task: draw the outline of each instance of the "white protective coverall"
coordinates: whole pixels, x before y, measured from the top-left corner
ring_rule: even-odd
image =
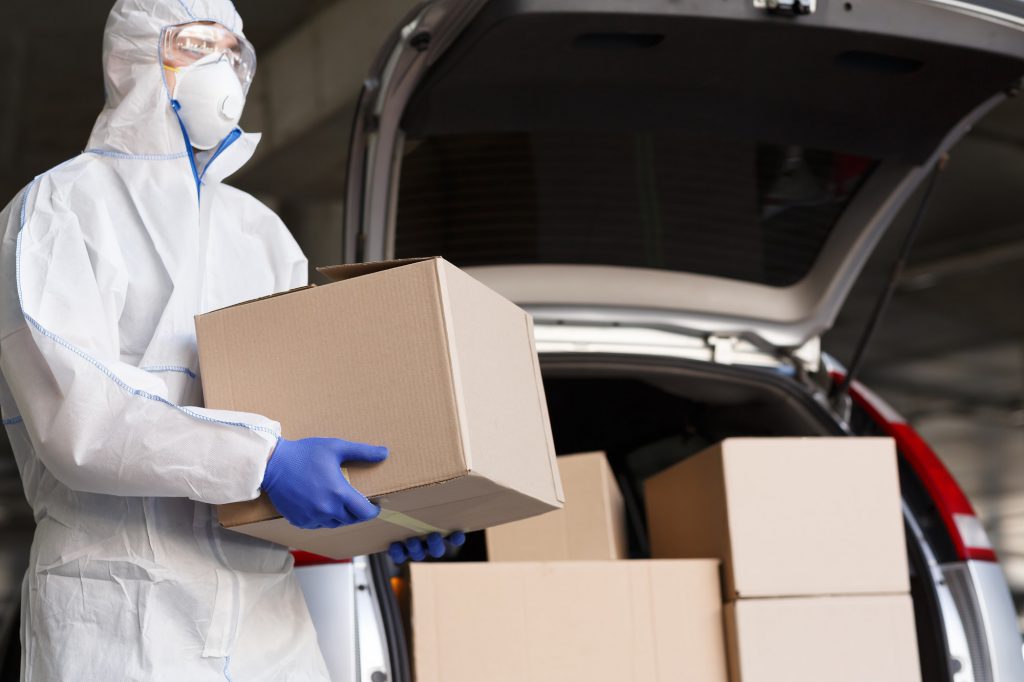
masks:
[[[306,284],[306,260],[280,220],[254,198],[221,182],[250,158],[260,137],[233,132],[207,167],[196,172],[164,82],[159,46],[163,27],[200,20],[215,21],[240,34],[243,23],[229,0],[118,0],[109,17],[103,46],[107,99],[85,153],[40,176],[0,214],[3,239],[0,254],[0,408],[37,526],[23,592],[23,678],[29,680],[328,680],[328,674],[286,549],[221,529],[210,505],[256,498],[280,425],[257,415],[201,409],[202,400],[193,319],[195,314]]]

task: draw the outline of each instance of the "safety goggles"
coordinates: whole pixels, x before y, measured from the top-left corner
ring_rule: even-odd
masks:
[[[254,49],[248,41],[219,24],[211,23],[191,23],[167,28],[164,32],[161,58],[165,67],[172,71],[187,67],[213,54],[220,54],[230,63],[246,92],[254,78],[256,67],[256,57]]]

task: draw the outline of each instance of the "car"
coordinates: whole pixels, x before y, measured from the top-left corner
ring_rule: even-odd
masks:
[[[896,412],[823,351],[820,344],[878,243],[900,215],[914,215],[947,152],[975,122],[1016,90],[1024,73],[1024,3],[896,0],[722,2],[718,0],[434,0],[418,6],[385,43],[363,90],[351,137],[343,244],[346,263],[439,254],[532,313],[555,442],[559,453],[605,450],[627,501],[632,556],[648,556],[642,497],[643,479],[727,436],[889,436],[896,439],[922,678],[950,682],[1024,680],[1021,640],[1009,588],[982,525],[964,494],[930,447]],[[332,569],[367,600],[349,610],[344,633],[316,621],[327,657],[359,632],[359,648],[369,642],[370,659],[340,657],[337,679],[409,680],[409,652],[394,589],[406,585],[383,557],[362,557],[346,564],[299,568],[311,603],[319,603]],[[486,558],[478,536],[455,560]]]

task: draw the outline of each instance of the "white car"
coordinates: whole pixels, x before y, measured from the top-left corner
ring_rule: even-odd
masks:
[[[646,555],[641,483],[646,476],[726,436],[891,434],[897,441],[923,680],[951,682],[1024,681],[1020,636],[1008,586],[983,529],[964,495],[930,448],[896,413],[860,384],[840,386],[846,371],[821,352],[819,338],[829,329],[870,254],[902,208],[914,213],[942,156],[975,122],[1019,85],[1024,69],[1024,1],[917,0],[435,0],[423,3],[391,36],[366,82],[351,141],[343,257],[348,262],[442,254],[533,314],[558,452],[606,450],[629,505],[633,555]],[[375,556],[344,564],[299,568],[337,680],[409,681],[409,653],[385,558]],[[486,556],[478,537],[454,561]]]

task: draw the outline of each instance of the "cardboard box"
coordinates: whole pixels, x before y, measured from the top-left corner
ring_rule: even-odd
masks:
[[[654,680],[725,682],[727,678],[717,560],[655,561],[445,564],[414,565],[411,570],[412,624],[415,677],[418,682],[553,682],[573,679],[590,682],[647,682]]]
[[[338,559],[383,550],[393,541],[433,530],[476,530],[561,508],[562,499],[530,315],[445,261],[434,258],[333,267],[321,270],[333,283],[283,294],[202,315],[195,320],[206,406],[263,414],[280,422],[285,438],[334,437],[389,446],[391,454],[383,464],[346,469],[353,485],[387,510],[378,520],[349,527],[304,531],[287,524],[266,498],[219,507],[221,524],[242,533]]]
[[[625,509],[622,495],[604,452],[559,456],[557,460],[565,498],[565,508],[522,521],[491,528],[486,531],[488,557],[492,561],[614,560],[628,558]]]
[[[716,557],[722,560],[726,600],[738,598],[843,594],[908,593],[909,583],[901,500],[894,443],[888,438],[731,438],[646,480],[645,495],[652,554],[656,558]]]
[[[852,596],[741,600],[726,606],[726,625],[728,642],[730,678],[733,682],[855,682],[913,682],[921,680],[913,608],[910,595],[884,596]]]

